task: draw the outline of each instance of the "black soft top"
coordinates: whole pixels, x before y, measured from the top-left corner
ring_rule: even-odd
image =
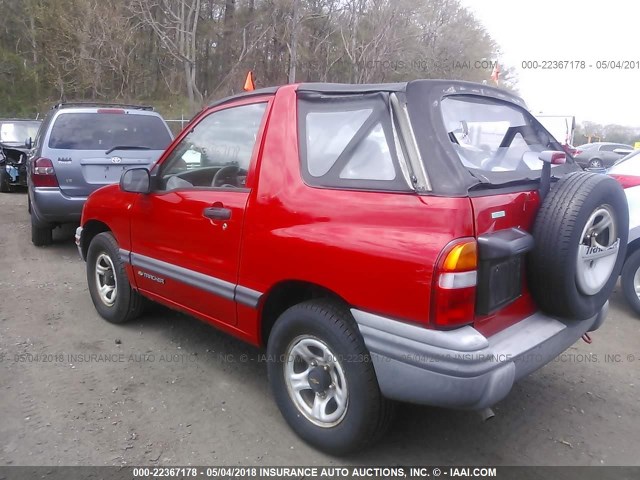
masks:
[[[369,84],[309,83],[299,83],[297,90],[301,96],[331,96],[369,94],[381,92],[389,94],[394,93],[406,100],[408,113],[415,133],[417,144],[429,178],[433,194],[447,196],[467,196],[469,189],[480,182],[460,161],[450,140],[442,118],[440,106],[442,100],[446,97],[458,95],[469,95],[490,98],[498,101],[507,102],[526,111],[526,103],[519,97],[501,89],[478,83],[452,80],[415,80],[410,82]],[[222,99],[210,106],[217,106],[239,98],[276,93],[280,87],[270,87],[243,93]],[[508,180],[508,172],[502,178]],[[514,173],[514,181],[519,174]]]
[[[471,82],[452,80],[413,80],[415,81],[392,83],[366,84],[320,83],[300,83],[297,90],[303,92],[312,92],[332,94],[357,94],[379,92],[406,92],[410,89],[420,88],[423,93],[430,91],[437,93],[441,97],[452,94],[470,94],[487,96],[513,102],[523,106],[525,105],[522,99],[504,90],[486,85]]]
[[[479,179],[471,174],[460,161],[450,140],[442,118],[440,104],[445,97],[457,95],[470,95],[484,97],[510,103],[526,110],[526,104],[521,98],[504,90],[477,83],[451,80],[416,80],[408,82],[397,83],[352,85],[346,84],[308,83],[299,85],[298,90],[302,95],[354,95],[380,92],[395,93],[404,98],[416,138],[417,144],[429,178],[433,194],[445,196],[467,196],[470,188],[479,183]],[[515,181],[518,177],[519,173],[513,173]]]

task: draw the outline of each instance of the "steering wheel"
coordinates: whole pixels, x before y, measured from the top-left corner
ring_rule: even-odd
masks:
[[[240,167],[236,165],[230,165],[223,167],[217,171],[212,180],[212,187],[226,187],[230,186],[235,187],[239,187],[238,182],[238,176],[241,171]]]

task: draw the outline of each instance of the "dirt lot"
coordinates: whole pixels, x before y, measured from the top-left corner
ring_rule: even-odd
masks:
[[[272,401],[266,379],[266,365],[259,361],[260,352],[196,320],[158,307],[135,323],[117,327],[104,321],[96,314],[87,291],[84,264],[77,256],[71,228],[55,231],[55,245],[39,249],[31,245],[26,193],[0,194],[0,465],[179,465],[414,464],[565,465],[639,465],[640,405],[640,319],[634,318],[617,291],[612,298],[609,321],[594,335],[594,344],[578,343],[563,356],[519,384],[495,409],[496,417],[485,424],[473,413],[401,405],[395,426],[376,448],[346,460],[329,457],[303,444],[288,428]]]

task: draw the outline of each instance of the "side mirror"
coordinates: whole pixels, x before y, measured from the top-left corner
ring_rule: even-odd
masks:
[[[33,148],[33,141],[31,137],[28,137],[25,141],[25,147],[30,150]]]
[[[133,168],[127,170],[122,173],[119,184],[121,190],[132,193],[141,193],[146,194],[150,192],[150,173],[148,169],[144,168]]]
[[[558,165],[566,163],[566,152],[547,150],[540,152],[538,159],[548,164],[554,165]]]

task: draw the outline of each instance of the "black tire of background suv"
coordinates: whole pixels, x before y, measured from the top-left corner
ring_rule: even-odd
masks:
[[[111,233],[106,232],[96,235],[92,240],[88,249],[86,265],[87,271],[87,280],[91,298],[98,313],[106,320],[114,324],[124,323],[140,316],[144,307],[144,299],[138,292],[131,288],[126,271],[125,266],[120,257],[118,244]],[[97,258],[102,252],[109,256],[114,267],[118,290],[114,305],[108,306],[101,301],[98,294],[95,276],[95,265]]]
[[[576,172],[563,177],[554,185],[542,204],[535,220],[533,231],[535,246],[528,258],[528,284],[534,299],[541,310],[551,315],[572,319],[584,320],[597,314],[608,299],[612,292],[624,262],[628,235],[629,214],[625,194],[618,182],[606,175],[583,172]],[[600,291],[593,295],[585,295],[580,292],[576,284],[577,255],[582,233],[591,214],[601,205],[608,205],[612,207],[620,244],[617,259],[611,276]]]
[[[51,244],[53,240],[52,238],[53,236],[52,229],[49,225],[44,227],[37,224],[33,213],[30,214],[31,224],[31,236],[32,242],[34,246],[46,246]]]
[[[638,316],[640,316],[640,299],[635,291],[634,284],[634,277],[640,266],[640,248],[627,258],[622,271],[621,278],[622,287],[624,295],[631,307]]]
[[[0,165],[0,192],[5,193],[9,193],[11,190],[9,183],[9,176],[7,172],[4,164]]]
[[[273,328],[268,341],[268,376],[273,395],[283,416],[292,429],[306,442],[325,452],[335,455],[345,455],[364,448],[378,440],[390,426],[395,412],[395,403],[383,397],[379,389],[371,358],[356,324],[348,309],[336,302],[324,298],[304,302],[291,307],[280,316]],[[302,334],[310,334],[324,341],[340,357],[346,360],[342,362],[349,391],[349,406],[344,418],[337,426],[325,428],[314,425],[301,414],[290,398],[284,380],[282,359],[291,340]]]

